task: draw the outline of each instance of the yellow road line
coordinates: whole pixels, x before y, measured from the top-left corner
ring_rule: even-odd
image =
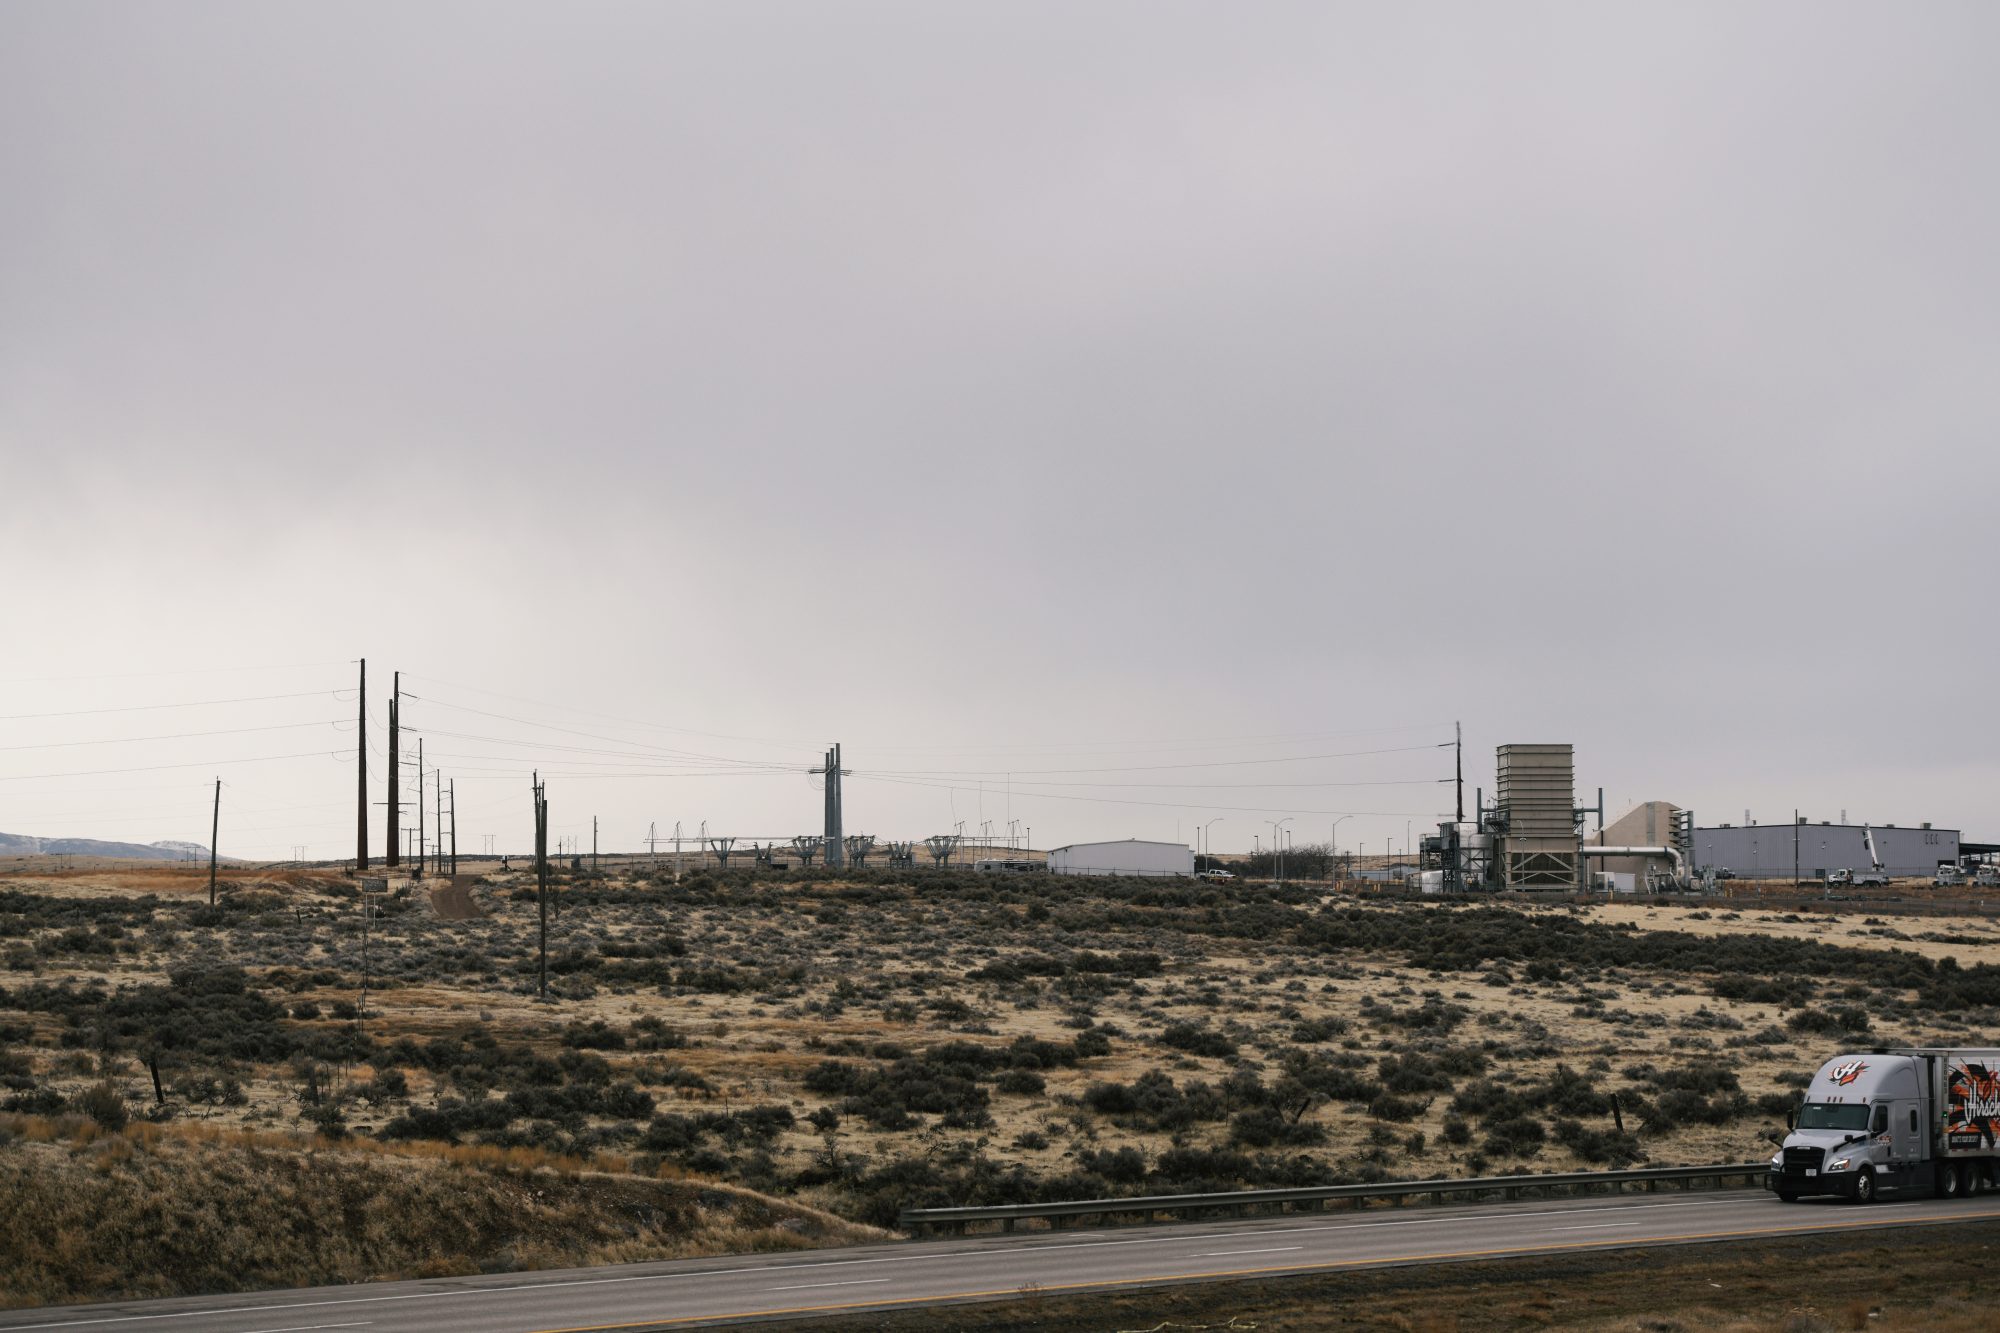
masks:
[[[1564,1250],[1631,1247],[1634,1239],[1646,1244],[1786,1235],[1807,1235],[1830,1231],[1884,1228],[1890,1224],[1857,1219],[1804,1227],[1774,1227],[1729,1231],[1684,1233],[1643,1238],[1611,1239],[1338,1261],[1145,1276],[1034,1286],[1039,1293],[1122,1287],[1147,1284],[1203,1281],[1281,1273],[1295,1273],[1545,1253]],[[544,1329],[535,1333],[608,1333],[617,1330],[713,1321],[833,1312],[909,1304],[920,1305],[1020,1295],[1023,1288],[1018,1287],[957,1292],[918,1297],[787,1307]],[[1911,1219],[1909,1225],[1929,1225],[2000,1218],[2000,1210],[1974,1214],[1958,1213],[1927,1219]]]

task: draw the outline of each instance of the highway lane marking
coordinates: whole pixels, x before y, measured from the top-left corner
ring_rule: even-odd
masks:
[[[1476,1224],[1593,1213],[1722,1206],[1749,1201],[1741,1196],[1663,1203],[1608,1204],[1586,1208],[1512,1210],[1481,1214],[1455,1213],[1423,1218],[1316,1224],[1285,1228],[1251,1227],[1225,1232],[1169,1235],[1118,1240],[1031,1244],[1005,1247],[973,1247],[916,1255],[898,1255],[861,1259],[827,1260],[523,1283],[229,1307],[0,1326],[16,1332],[293,1310],[453,1297],[478,1298],[540,1290],[814,1269],[960,1259],[979,1260],[997,1256],[1196,1241],[1429,1225],[1458,1221]],[[1913,1205],[1900,1203],[1875,1205],[1871,1212]],[[1996,1214],[1953,1213],[1951,1217],[2000,1216]]]
[[[801,1290],[821,1288],[860,1285],[887,1284],[891,1279],[882,1279],[867,1279],[777,1287],[771,1289],[775,1291]]]
[[[1638,1226],[1642,1223],[1636,1222],[1628,1222],[1593,1224],[1552,1228],[1552,1230],[1560,1232],[1567,1231],[1579,1231],[1601,1229],[1612,1229]]]
[[[1284,1246],[1255,1249],[1200,1253],[1190,1257],[1223,1257],[1227,1256],[1302,1250],[1304,1246]]]
[[[327,1330],[357,1327],[370,1325],[374,1321],[357,1321],[344,1323],[303,1326],[291,1326],[275,1329],[254,1330],[249,1333],[309,1333],[313,1330]]]
[[[1522,1256],[1578,1249],[1615,1248],[1615,1242],[1578,1241],[1487,1250],[1471,1250],[1321,1263],[1281,1265],[1040,1285],[1039,1293],[1194,1282],[1279,1273],[1290,1274],[1497,1257]],[[780,1316],[1018,1296],[1019,1287],[955,1292],[885,1300],[784,1307],[541,1329],[534,1333],[610,1333],[622,1329],[635,1329]],[[1880,1228],[1864,1219],[1806,1227],[1786,1227],[1678,1234],[1641,1238],[1648,1244],[1658,1244],[1768,1236],[1807,1235],[1837,1231]],[[1976,1213],[1951,1213],[1913,1223],[1919,1226],[2000,1218],[2000,1211]]]

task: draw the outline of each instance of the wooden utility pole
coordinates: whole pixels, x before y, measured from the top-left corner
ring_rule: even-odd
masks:
[[[458,872],[458,867],[456,845],[456,816],[455,779],[450,784],[451,818],[450,856],[451,862],[451,872],[455,877]]]
[[[366,711],[366,658],[360,660],[360,676],[358,696],[357,760],[358,776],[357,823],[357,871],[364,869],[369,865],[367,848],[368,826],[367,812],[368,806]]]
[[[548,914],[547,819],[547,802],[537,773],[534,779],[535,831],[535,843],[538,897],[539,931],[538,992],[541,998],[547,998],[547,936]]]
[[[593,814],[593,838],[592,871],[594,875],[598,869],[598,817]]]
[[[400,866],[400,803],[399,717],[400,699],[400,671],[393,673],[392,696],[389,705],[388,725],[389,731],[387,812],[385,866],[394,867]]]
[[[418,879],[423,878],[426,862],[426,840],[425,819],[423,739],[420,735],[418,746],[418,768],[419,788],[417,806],[419,817],[415,858],[416,862],[415,874]]]
[[[217,851],[216,844],[219,833],[219,804],[221,781],[218,776],[215,783],[214,804],[210,851],[209,905],[215,908],[217,900]]]
[[[1455,758],[1455,787],[1456,795],[1455,818],[1457,823],[1463,824],[1462,723],[1454,722],[1455,736],[1454,742]]]

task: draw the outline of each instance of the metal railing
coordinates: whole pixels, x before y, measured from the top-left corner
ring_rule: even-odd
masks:
[[[1123,1217],[1143,1221],[1221,1211],[1243,1215],[1258,1211],[1322,1211],[1331,1203],[1349,1200],[1354,1208],[1364,1208],[1373,1200],[1386,1199],[1399,1206],[1412,1198],[1442,1205],[1448,1196],[1519,1198],[1557,1194],[1621,1193],[1628,1185],[1655,1192],[1664,1184],[1689,1189],[1704,1181],[1720,1189],[1726,1180],[1741,1178],[1751,1185],[1759,1185],[1771,1170],[1768,1161],[1715,1166],[1687,1166],[1605,1171],[1377,1183],[989,1206],[902,1209],[898,1228],[915,1236],[933,1228],[964,1235],[969,1224],[996,1222],[1008,1233],[1022,1220],[1041,1220],[1054,1230],[1086,1217],[1106,1224]]]

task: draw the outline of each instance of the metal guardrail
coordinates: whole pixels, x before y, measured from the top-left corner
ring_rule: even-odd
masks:
[[[1346,1200],[1358,1209],[1377,1199],[1389,1199],[1399,1206],[1406,1200],[1428,1196],[1433,1204],[1442,1204],[1448,1196],[1499,1195],[1507,1200],[1559,1191],[1620,1193],[1629,1185],[1656,1192],[1663,1183],[1690,1190],[1699,1182],[1710,1182],[1719,1189],[1726,1180],[1740,1177],[1755,1185],[1771,1172],[1768,1160],[1754,1163],[1342,1185],[1008,1205],[906,1209],[899,1214],[899,1228],[915,1236],[933,1228],[964,1235],[969,1224],[996,1222],[1008,1233],[1022,1220],[1043,1220],[1056,1230],[1079,1218],[1096,1218],[1106,1223],[1125,1216],[1141,1221],[1219,1211],[1322,1211],[1331,1203]]]

